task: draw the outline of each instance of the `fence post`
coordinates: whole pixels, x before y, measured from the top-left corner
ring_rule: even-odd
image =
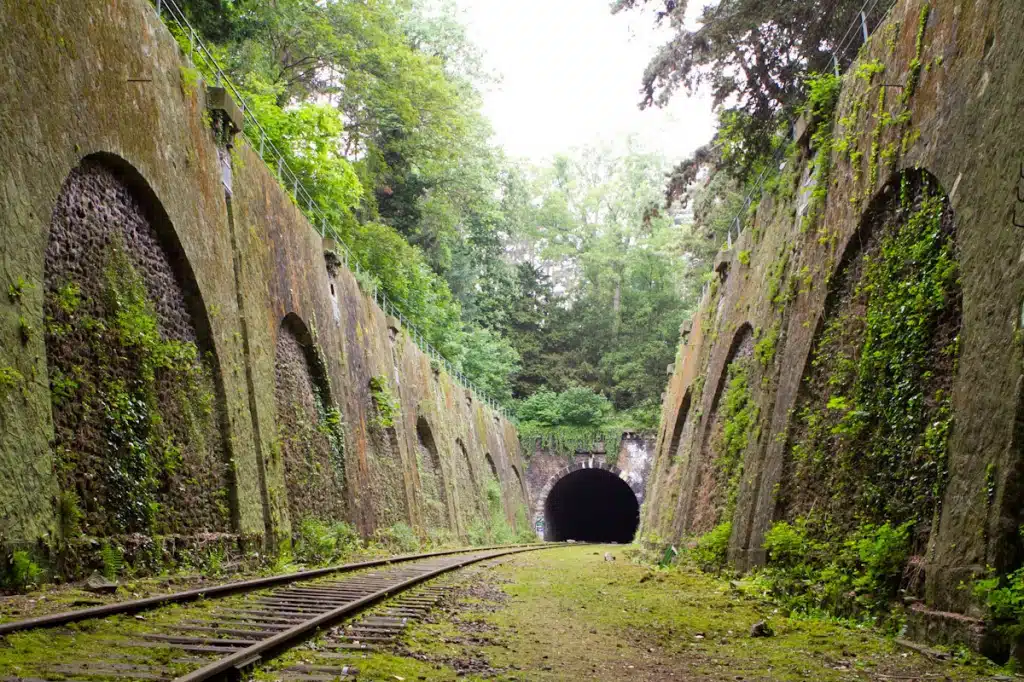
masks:
[[[869,36],[867,24],[867,18],[865,13],[862,9],[861,14],[861,18],[863,38],[864,43],[868,43]]]
[[[158,15],[159,16],[161,16],[162,12],[162,0],[156,0],[156,7]]]

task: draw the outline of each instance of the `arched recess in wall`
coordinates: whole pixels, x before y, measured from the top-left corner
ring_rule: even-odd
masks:
[[[417,419],[416,429],[417,439],[417,462],[424,505],[424,525],[428,528],[450,528],[447,499],[447,490],[440,455],[430,425],[423,415]]]
[[[496,467],[493,458],[489,452],[485,454],[485,460],[487,464],[492,478],[496,481],[500,483],[500,478]]]
[[[289,516],[294,528],[307,518],[328,522],[346,519],[347,510],[345,479],[345,451],[342,417],[332,397],[325,361],[307,326],[297,314],[290,313],[283,319],[278,332],[275,354],[275,393],[277,440],[277,453],[283,463]]]
[[[661,532],[661,526],[663,519],[670,523],[674,520],[668,516],[676,509],[680,491],[679,475],[683,468],[678,467],[680,450],[683,443],[684,430],[690,435],[692,427],[686,429],[692,400],[692,388],[687,388],[676,412],[670,432],[667,426],[665,432],[668,438],[663,447],[657,470],[651,474],[656,488],[651,491],[652,504],[648,505],[648,517],[643,523]]]
[[[529,498],[524,482],[520,473],[517,467],[513,464],[511,468],[516,479],[520,490],[522,495],[523,502],[527,504]]]
[[[912,554],[924,553],[944,487],[947,440],[952,427],[951,392],[956,369],[962,310],[955,223],[949,200],[933,174],[917,169],[896,173],[870,203],[833,276],[805,369],[787,444],[775,518],[788,520],[810,516],[828,527],[831,540],[866,523],[912,523]],[[809,532],[825,533],[821,527],[810,527]]]
[[[401,404],[387,375],[372,376],[368,383],[368,396],[367,423],[370,446],[367,456],[369,467],[368,493],[362,497],[372,508],[364,511],[370,513],[377,528],[387,527],[399,522],[410,522],[410,502],[407,496],[397,425],[401,417]]]
[[[684,495],[686,513],[682,518],[685,530],[698,534],[707,533],[720,523],[729,520],[735,501],[742,469],[742,458],[752,420],[753,407],[750,395],[749,377],[754,349],[754,338],[751,326],[745,322],[735,332],[723,370],[716,384],[710,411],[701,441],[699,455],[690,465],[696,468],[693,488]]]
[[[456,443],[460,459],[459,460],[464,478],[461,477],[457,484],[459,491],[460,507],[468,511],[467,503],[469,499],[473,500],[473,505],[479,512],[484,512],[483,502],[479,492],[479,484],[467,449],[464,442],[461,438],[457,438]]]
[[[44,333],[54,426],[55,467],[61,492],[57,504],[62,535],[181,534],[230,530],[237,525],[237,507],[225,432],[224,393],[206,311],[192,269],[169,218],[146,180],[124,160],[108,153],[88,156],[68,175],[55,203],[44,261]],[[22,334],[39,333],[26,326]]]

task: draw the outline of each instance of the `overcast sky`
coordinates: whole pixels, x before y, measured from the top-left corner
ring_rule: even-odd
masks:
[[[710,138],[712,131],[710,104],[706,98],[688,99],[685,93],[678,94],[669,108],[638,110],[642,72],[666,34],[656,32],[651,15],[633,12],[611,15],[608,0],[457,0],[473,41],[485,51],[487,65],[503,79],[485,94],[485,111],[494,125],[498,141],[512,155],[540,161],[574,146],[606,142],[634,133],[650,150],[659,149],[673,160],[687,155]]]

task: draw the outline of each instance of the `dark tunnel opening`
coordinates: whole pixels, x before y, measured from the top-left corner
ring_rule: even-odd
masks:
[[[627,543],[631,542],[637,530],[639,522],[639,504],[633,491],[624,481],[611,472],[601,469],[581,469],[565,476],[552,487],[545,502],[545,539],[552,541],[610,542]]]

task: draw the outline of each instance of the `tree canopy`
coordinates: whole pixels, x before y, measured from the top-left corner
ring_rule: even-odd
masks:
[[[363,270],[442,353],[488,395],[520,411],[522,420],[544,426],[652,428],[656,422],[665,369],[675,356],[680,323],[694,309],[721,231],[695,230],[686,213],[658,210],[669,161],[631,142],[572,150],[536,166],[510,159],[493,143],[489,124],[481,112],[480,88],[491,79],[449,0],[185,0],[186,11],[242,93],[271,145],[281,152],[329,223],[326,227],[344,241]],[[558,417],[542,406],[555,395]]]

